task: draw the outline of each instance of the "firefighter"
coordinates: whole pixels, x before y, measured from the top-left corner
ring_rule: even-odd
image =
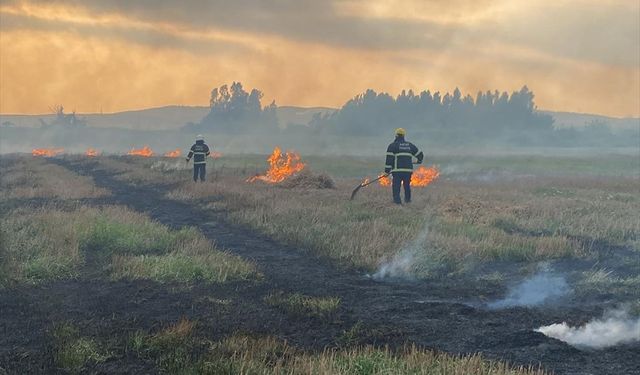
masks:
[[[405,203],[411,203],[411,190],[410,183],[413,170],[413,157],[417,158],[417,164],[422,163],[424,156],[423,152],[418,149],[414,144],[405,140],[406,131],[402,128],[398,128],[395,132],[395,141],[388,146],[386,155],[385,172],[387,174],[391,173],[393,178],[392,183],[392,191],[394,204],[401,204],[400,190],[402,184],[404,187],[405,199]]]
[[[210,154],[209,146],[204,143],[204,137],[201,135],[197,135],[195,144],[191,146],[191,148],[186,159],[187,165],[192,156],[194,159],[194,169],[193,178],[194,182],[197,182],[199,176],[201,182],[205,182],[206,168],[206,159]]]

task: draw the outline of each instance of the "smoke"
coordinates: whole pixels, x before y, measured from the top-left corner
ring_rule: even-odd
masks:
[[[580,347],[600,349],[620,344],[640,341],[640,317],[633,318],[629,316],[628,312],[623,309],[606,311],[602,319],[594,319],[579,327],[571,327],[567,323],[553,324],[536,329],[535,331],[540,332],[549,337],[555,338],[576,347]]]
[[[423,247],[428,235],[428,227],[426,226],[411,243],[401,249],[391,260],[380,265],[377,271],[371,276],[376,280],[381,280],[387,278],[413,278],[413,268],[416,261],[416,255]]]
[[[494,309],[507,308],[517,306],[533,306],[541,304],[555,298],[559,298],[569,293],[570,289],[564,277],[562,276],[554,275],[547,265],[543,265],[541,270],[537,273],[509,290],[505,298],[488,304],[488,307]]]
[[[161,160],[154,162],[150,167],[151,169],[165,172],[166,171],[174,171],[190,169],[190,166],[185,163],[183,158],[178,158],[178,160],[171,161],[167,161]]]

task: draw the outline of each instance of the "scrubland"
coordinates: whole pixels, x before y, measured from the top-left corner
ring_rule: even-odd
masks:
[[[352,190],[363,178],[377,175],[377,160],[366,158],[308,158],[308,169],[334,177],[335,190],[245,182],[247,178],[263,171],[267,164],[258,156],[227,156],[208,166],[209,182],[194,184],[182,159],[100,157],[90,160],[94,168],[107,170],[123,183],[164,186],[167,198],[187,202],[205,210],[223,211],[232,223],[254,229],[291,246],[326,259],[349,272],[355,269],[370,273],[410,248],[413,259],[406,276],[421,278],[469,277],[503,282],[503,265],[527,273],[542,261],[588,262],[594,266],[581,271],[576,288],[637,296],[639,285],[640,184],[634,163],[625,158],[569,159],[546,169],[539,159],[523,157],[496,160],[447,157],[435,158],[427,162],[440,164],[441,177],[426,188],[415,188],[411,205],[392,205],[389,188],[372,185],[361,190],[354,201],[348,200]],[[1,182],[0,247],[0,291],[66,280],[138,283],[144,280],[184,287],[183,294],[194,284],[219,285],[249,280],[259,285],[262,278],[257,264],[219,249],[193,226],[173,230],[143,214],[115,204],[91,203],[91,199],[108,197],[109,191],[96,187],[90,177],[81,176],[45,160],[26,157],[3,160]],[[145,327],[107,337],[86,334],[73,320],[57,321],[47,336],[55,368],[79,374],[111,361],[123,360],[153,364],[159,373],[325,374],[543,374],[542,369],[513,367],[474,355],[456,356],[436,352],[408,344],[402,348],[362,344],[358,338],[368,329],[360,323],[342,332],[333,345],[320,351],[301,349],[277,337],[241,331],[221,338],[209,337],[198,321],[185,318],[159,326]],[[257,301],[293,320],[337,322],[344,301],[334,295],[316,296],[272,290]],[[30,198],[44,198],[52,201],[34,206]]]
[[[0,200],[23,198],[45,198],[74,199],[104,197],[109,194],[107,190],[95,187],[91,178],[75,174],[62,167],[49,163],[43,158],[11,156],[13,157],[3,157],[0,167],[2,174],[0,181]]]
[[[448,174],[443,172],[439,180],[424,188],[414,188],[413,202],[409,205],[398,206],[391,204],[390,189],[375,184],[361,190],[354,201],[349,201],[349,195],[359,181],[352,178],[337,178],[337,189],[296,189],[261,183],[247,183],[243,178],[229,173],[203,185],[185,181],[168,194],[169,198],[198,201],[215,209],[228,210],[231,220],[251,226],[275,238],[334,260],[339,264],[357,267],[372,271],[407,246],[418,247],[417,259],[411,271],[416,276],[425,277],[464,273],[483,263],[499,261],[511,261],[525,264],[558,259],[598,259],[621,254],[610,254],[613,248],[627,249],[627,255],[637,255],[640,249],[639,235],[640,189],[638,176],[632,174],[613,176],[594,174],[573,175],[569,163],[566,177],[555,174],[531,174],[524,166],[519,176],[508,170],[476,171],[471,167]],[[420,233],[426,233],[423,243],[413,243]],[[621,175],[634,170],[620,170]]]

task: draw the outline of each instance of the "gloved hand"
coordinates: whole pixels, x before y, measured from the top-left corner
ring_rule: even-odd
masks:
[[[190,159],[186,159],[185,161],[188,166],[189,160]]]
[[[422,164],[422,160],[417,160],[415,164]]]
[[[384,173],[385,174],[389,174],[391,171],[391,169],[389,168],[385,168]]]

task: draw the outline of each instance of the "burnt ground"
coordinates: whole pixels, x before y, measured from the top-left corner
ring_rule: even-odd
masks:
[[[116,180],[111,172],[103,170],[96,163],[56,160],[62,165],[78,173],[92,176],[97,185],[111,190],[112,197],[84,201],[90,204],[120,204],[145,213],[169,227],[196,226],[220,248],[254,261],[264,276],[261,280],[219,284],[202,284],[191,286],[143,281],[113,282],[100,278],[90,263],[80,279],[54,282],[37,286],[17,286],[0,292],[0,375],[3,367],[8,373],[43,373],[60,372],[54,366],[50,331],[60,321],[71,321],[87,336],[107,339],[114,347],[137,329],[154,330],[185,317],[197,321],[198,334],[213,340],[238,332],[276,336],[299,348],[315,350],[339,344],[373,344],[398,346],[406,342],[451,353],[481,353],[487,358],[503,360],[516,365],[539,365],[558,374],[637,374],[640,370],[640,344],[620,345],[602,350],[580,350],[532,330],[541,326],[564,321],[577,325],[600,315],[608,305],[600,298],[539,307],[492,310],[483,307],[482,298],[495,298],[505,291],[494,285],[456,281],[410,281],[376,282],[357,270],[344,270],[301,250],[277,242],[245,227],[229,224],[224,211],[201,210],[197,205],[169,200],[164,197],[169,186],[129,185]],[[274,291],[295,292],[311,295],[341,297],[341,308],[332,319],[293,317],[278,309],[264,304],[263,297]],[[95,365],[94,371],[100,373],[155,373],[154,364],[122,351],[114,351],[106,362]],[[363,326],[355,340],[344,343],[344,332],[358,325]],[[24,204],[42,204],[38,200]]]

